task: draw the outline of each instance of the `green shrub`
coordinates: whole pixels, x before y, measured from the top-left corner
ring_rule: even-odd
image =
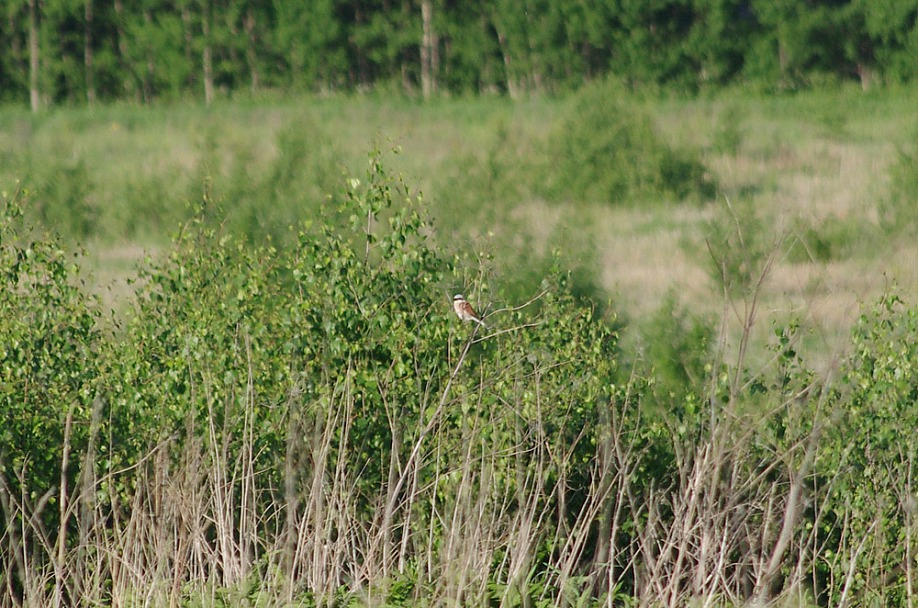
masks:
[[[735,103],[729,103],[717,114],[717,121],[712,140],[713,149],[717,152],[735,157],[740,150],[745,136],[743,125],[744,114],[739,105]]]
[[[55,530],[69,514],[56,509],[55,501],[61,501],[62,483],[74,484],[81,461],[85,458],[91,430],[90,418],[108,351],[98,326],[99,308],[95,300],[85,295],[78,286],[79,259],[67,254],[56,238],[28,227],[24,223],[18,194],[2,201],[4,209],[0,218],[0,413],[0,495],[6,517],[4,528],[42,526]],[[15,515],[24,515],[21,509],[9,510],[10,496],[33,504],[32,523],[28,525]]]
[[[823,494],[818,496],[828,507],[838,528],[825,535],[826,558],[824,566],[826,577],[844,577],[855,571],[859,574],[851,579],[847,595],[863,598],[862,604],[901,605],[915,592],[907,579],[914,566],[907,555],[918,538],[914,521],[915,473],[918,456],[918,411],[915,406],[918,395],[918,351],[915,340],[918,330],[918,308],[894,294],[886,294],[875,304],[865,309],[852,329],[852,353],[843,365],[840,385],[829,395],[834,417],[826,430],[826,440],[821,444],[819,458]],[[837,603],[840,596],[838,588],[828,596],[829,603]]]
[[[547,142],[546,188],[551,197],[558,199],[594,201],[615,204],[709,199],[713,195],[715,187],[712,179],[696,153],[675,149],[666,144],[655,131],[652,120],[623,86],[608,80],[584,87],[575,98],[566,118],[554,129]]]
[[[894,234],[913,235],[918,234],[918,217],[914,212],[918,198],[918,131],[912,136],[910,144],[903,147],[898,151],[896,162],[890,168],[890,183],[889,192],[880,204],[880,214],[883,227]]]
[[[644,356],[652,369],[653,384],[648,401],[658,408],[657,413],[683,433],[695,425],[695,416],[699,414],[697,410],[697,396],[704,393],[704,387],[710,376],[709,366],[714,362],[713,346],[715,331],[711,320],[689,312],[679,303],[675,293],[669,293],[642,331]]]
[[[28,219],[72,242],[81,242],[98,234],[99,230],[97,225],[98,211],[92,202],[95,186],[84,162],[78,159],[66,159],[55,153],[40,162],[30,155],[26,158],[22,183],[28,195],[22,202]]]
[[[876,237],[876,230],[856,218],[840,218],[832,216],[825,219],[819,227],[799,222],[793,230],[787,256],[788,261],[797,263],[814,262],[825,262],[844,259],[852,253],[852,248],[866,240]]]
[[[208,206],[207,217],[211,227],[221,226],[238,238],[243,238],[252,244],[263,244],[270,240],[276,246],[288,246],[295,238],[294,227],[301,221],[318,218],[325,201],[337,187],[343,173],[343,162],[332,141],[319,125],[308,119],[297,119],[279,131],[274,139],[278,155],[266,166],[259,166],[251,150],[245,145],[230,146],[220,143],[219,134],[209,130],[200,142],[199,159],[187,193],[188,199],[194,201],[206,197],[216,204]],[[187,209],[183,209],[184,219],[188,218]]]
[[[181,471],[189,457],[200,463],[204,483],[228,483],[214,477],[224,465],[232,472],[231,491],[242,495],[254,483],[257,542],[274,546],[271,560],[280,560],[288,539],[277,531],[300,520],[300,510],[319,514],[323,495],[337,496],[340,542],[407,552],[409,563],[433,563],[438,576],[422,584],[393,570],[385,554],[369,555],[381,568],[374,574],[358,574],[358,563],[345,567],[391,601],[418,603],[421,594],[448,595],[462,576],[446,550],[461,529],[438,517],[441,506],[469,518],[468,491],[478,487],[489,514],[523,499],[532,511],[518,513],[542,531],[521,540],[532,545],[522,555],[548,584],[544,593],[557,594],[558,569],[551,567],[550,531],[576,525],[578,512],[589,500],[592,456],[606,406],[616,393],[615,337],[569,294],[563,277],[544,277],[538,306],[519,306],[516,297],[489,291],[474,272],[455,271],[436,249],[422,204],[403,181],[387,175],[377,155],[371,156],[366,177],[348,179],[343,193],[330,202],[336,207],[319,221],[302,223],[295,243],[285,250],[250,248],[214,221],[206,199],[180,234],[173,251],[138,282],[138,309],[126,325],[124,349],[113,365],[111,392],[116,469],[133,471],[156,446],[169,445],[168,467]],[[452,313],[450,298],[455,291],[466,291],[488,314],[488,331],[461,324]],[[509,577],[503,556],[517,550],[503,542],[487,549],[495,581]],[[117,483],[128,502],[138,481],[131,473]],[[511,310],[495,311],[488,301],[507,302]],[[489,534],[499,533],[503,521],[488,523]],[[220,561],[203,567],[216,576]],[[257,478],[246,477],[245,464],[258,472]],[[513,582],[526,588],[526,577]]]
[[[768,230],[766,220],[759,216],[748,201],[742,201],[736,205],[726,199],[722,211],[707,223],[705,237],[706,251],[693,250],[696,255],[702,255],[711,278],[720,290],[732,297],[749,297],[761,288],[761,282],[780,250],[784,237]]]
[[[140,173],[126,178],[125,190],[118,202],[109,212],[106,236],[112,239],[122,238],[142,243],[168,242],[167,236],[175,231],[188,216],[188,210],[174,194],[175,185],[157,174],[144,174]]]
[[[276,134],[277,157],[262,176],[250,178],[245,187],[236,189],[234,214],[238,217],[242,233],[252,235],[270,235],[278,242],[284,242],[284,237],[289,234],[288,228],[304,220],[317,218],[323,201],[336,190],[344,173],[342,156],[329,135],[315,121],[300,118],[285,127]]]

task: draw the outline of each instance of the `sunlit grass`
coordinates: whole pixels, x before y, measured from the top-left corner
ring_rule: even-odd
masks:
[[[220,102],[212,107],[178,103],[147,108],[124,104],[94,108],[57,109],[35,118],[17,107],[0,110],[0,181],[7,190],[21,177],[39,203],[59,169],[81,163],[87,184],[63,184],[58,190],[85,186],[93,213],[92,234],[85,238],[101,285],[124,278],[132,271],[119,252],[156,248],[167,242],[209,181],[218,202],[233,210],[239,201],[220,200],[225,193],[244,197],[248,184],[264,183],[282,156],[277,137],[293,124],[314,125],[302,138],[318,147],[330,143],[334,150],[315,150],[335,166],[333,181],[365,171],[367,152],[374,147],[401,149],[390,163],[429,202],[443,242],[463,243],[487,237],[497,249],[526,241],[543,257],[554,248],[577,250],[577,257],[594,266],[597,283],[636,321],[650,316],[671,289],[697,310],[719,310],[723,303],[712,297],[704,239],[708,223],[726,211],[725,201],[759,217],[763,226],[792,240],[820,236],[824,252],[811,261],[799,253],[778,260],[765,293],[766,311],[776,316],[801,315],[830,337],[845,334],[860,301],[873,298],[895,280],[908,289],[918,283],[914,249],[902,237],[884,238],[877,209],[887,190],[889,167],[909,137],[915,117],[910,90],[864,91],[853,88],[768,97],[737,90],[693,99],[641,99],[642,107],[653,117],[661,139],[678,148],[696,150],[719,185],[717,201],[702,205],[673,204],[619,207],[586,201],[548,202],[539,194],[544,177],[537,169],[554,160],[545,139],[571,105],[567,100],[536,98],[513,102],[497,97],[440,99],[429,102],[383,97],[263,98]],[[582,243],[592,243],[596,255],[584,255]],[[257,199],[245,203],[257,210]]]

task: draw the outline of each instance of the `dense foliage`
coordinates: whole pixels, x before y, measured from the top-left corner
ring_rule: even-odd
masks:
[[[34,109],[52,103],[123,98],[146,101],[191,94],[210,101],[220,92],[266,89],[319,91],[382,87],[430,94],[501,91],[513,96],[525,91],[554,91],[613,72],[633,84],[662,84],[690,90],[738,81],[753,82],[769,88],[792,88],[835,80],[858,80],[865,85],[914,79],[918,2],[887,0],[659,0],[652,2],[581,2],[577,0],[474,0],[455,2],[445,0],[272,2],[249,0],[114,0],[10,0],[5,2],[0,27],[0,93],[7,101],[31,102]]]
[[[389,176],[374,153],[365,176],[348,179],[320,221],[300,224],[294,246],[280,250],[245,245],[215,219],[206,197],[162,260],[150,264],[136,284],[136,303],[123,319],[104,319],[98,303],[77,287],[78,265],[49,236],[28,230],[14,199],[7,201],[0,233],[0,417],[0,606],[97,604],[110,605],[486,605],[524,606],[721,603],[788,598],[837,605],[906,605],[916,597],[914,401],[918,312],[893,295],[862,315],[852,335],[853,352],[835,377],[818,376],[799,358],[797,327],[776,327],[768,365],[751,372],[745,356],[759,290],[773,254],[764,250],[712,246],[725,294],[745,317],[738,349],[703,319],[664,309],[652,352],[660,370],[645,369],[620,352],[615,332],[572,296],[565,274],[548,275],[528,300],[509,300],[475,258],[434,248],[424,204],[405,182]],[[488,327],[462,324],[451,314],[450,294],[462,290],[480,306]]]
[[[698,152],[675,150],[664,142],[656,131],[651,118],[620,83],[611,80],[594,83],[581,89],[574,98],[574,105],[565,120],[555,128],[549,140],[552,162],[545,172],[549,177],[548,195],[569,200],[594,201],[616,204],[624,202],[707,200],[713,197],[715,190],[713,180],[700,160]]]

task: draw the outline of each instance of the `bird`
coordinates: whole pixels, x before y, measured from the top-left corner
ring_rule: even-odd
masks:
[[[475,321],[483,327],[487,326],[481,319],[469,302],[465,298],[462,294],[456,294],[453,298],[453,308],[459,319],[464,322]]]

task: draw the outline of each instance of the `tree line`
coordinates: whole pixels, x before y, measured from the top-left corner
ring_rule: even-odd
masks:
[[[146,103],[158,99],[201,94],[208,103],[218,94],[265,89],[318,92],[378,88],[423,95],[495,92],[513,97],[531,92],[554,93],[611,73],[636,86],[652,85],[691,91],[746,81],[772,89],[791,89],[853,79],[864,86],[912,80],[918,69],[918,0],[591,0],[312,0],[308,3],[259,0],[6,0],[0,24],[0,102],[30,102],[33,111],[52,104],[93,103],[98,100],[126,99]]]

